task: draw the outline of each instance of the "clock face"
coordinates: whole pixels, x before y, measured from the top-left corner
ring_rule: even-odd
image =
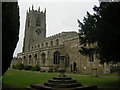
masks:
[[[38,29],[34,31],[36,32],[36,34],[38,35],[42,32],[40,31],[42,30]]]

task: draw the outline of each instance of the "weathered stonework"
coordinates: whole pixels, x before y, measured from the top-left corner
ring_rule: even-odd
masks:
[[[18,53],[18,56],[16,56],[20,59],[22,59],[22,63],[25,65],[30,65],[32,66],[38,63],[41,68],[41,69],[46,70],[46,71],[50,69],[57,70],[57,67],[59,67],[59,55],[63,55],[65,56],[65,60],[67,71],[72,72],[83,72],[90,73],[93,71],[92,68],[97,68],[98,73],[102,73],[104,72],[104,68],[103,65],[99,64],[99,60],[94,56],[94,61],[90,62],[89,57],[81,55],[79,51],[80,46],[78,33],[73,31],[74,32],[62,32],[58,34],[48,37],[46,37],[46,10],[44,13],[39,10],[38,11],[34,10],[29,10],[29,14],[27,11],[26,23],[25,30],[25,36],[24,40],[23,51],[22,53]]]

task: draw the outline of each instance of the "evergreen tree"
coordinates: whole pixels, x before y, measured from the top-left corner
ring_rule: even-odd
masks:
[[[4,74],[10,65],[11,63],[12,57],[13,59],[13,54],[17,44],[19,37],[18,38],[19,32],[19,23],[20,25],[19,18],[19,9],[18,2],[2,2],[2,74]]]
[[[79,30],[80,34],[80,39],[81,47],[80,52],[85,55],[90,55],[92,53],[96,54],[96,56],[100,59],[102,63],[107,62],[113,61],[118,62],[119,62],[120,59],[119,54],[120,48],[119,50],[120,42],[119,38],[120,32],[120,24],[119,26],[120,20],[120,11],[119,13],[120,7],[120,2],[118,3],[114,2],[109,2],[105,3],[102,2],[99,7],[96,7],[96,6],[93,8],[95,12],[93,15],[91,15],[88,13],[87,12],[87,17],[85,17],[83,23],[81,23],[78,19],[79,26],[81,29]]]

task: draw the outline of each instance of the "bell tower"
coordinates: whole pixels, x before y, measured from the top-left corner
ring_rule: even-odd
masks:
[[[30,47],[36,44],[38,44],[43,41],[46,37],[46,8],[43,13],[43,11],[40,11],[40,7],[38,8],[38,12],[36,9],[35,11],[32,5],[32,10],[30,10],[30,7],[28,12],[27,10],[26,17],[25,32],[23,47],[23,52],[25,52],[30,51]]]

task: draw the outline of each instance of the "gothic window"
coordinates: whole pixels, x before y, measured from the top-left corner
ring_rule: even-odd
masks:
[[[27,60],[25,55],[23,58],[23,62],[26,66],[27,64]]]
[[[33,56],[29,55],[29,59],[31,59],[31,57]]]
[[[41,47],[42,49],[44,46],[42,42]]]
[[[29,63],[28,61],[29,65],[32,65],[33,61],[32,63],[32,57],[33,56],[29,55]]]
[[[40,46],[41,45],[38,45],[38,49]]]
[[[76,65],[77,66],[76,62],[74,62],[73,65],[73,71],[77,71]]]
[[[28,28],[30,25],[30,18],[28,18]]]
[[[40,17],[37,17],[36,22],[36,26],[40,26]]]
[[[53,46],[53,41],[51,41],[50,44],[50,46]]]
[[[33,47],[32,45],[32,49],[33,51]]]
[[[36,54],[34,56],[37,60],[37,54]]]
[[[45,61],[46,57],[45,53],[42,53],[42,64],[45,64]]]
[[[56,45],[59,45],[59,40],[57,38],[56,43]]]
[[[73,65],[71,63],[70,68],[70,72],[74,71],[73,70]]]
[[[93,55],[89,55],[89,62],[94,62],[94,56]]]
[[[54,62],[52,63],[56,64],[60,64],[59,58],[60,54],[58,51],[54,53]]]
[[[37,64],[37,54],[34,55],[35,60],[35,64]]]
[[[48,47],[48,43],[46,41],[45,46]]]
[[[70,61],[69,55],[67,55],[65,59],[65,66],[68,67],[69,67]]]

